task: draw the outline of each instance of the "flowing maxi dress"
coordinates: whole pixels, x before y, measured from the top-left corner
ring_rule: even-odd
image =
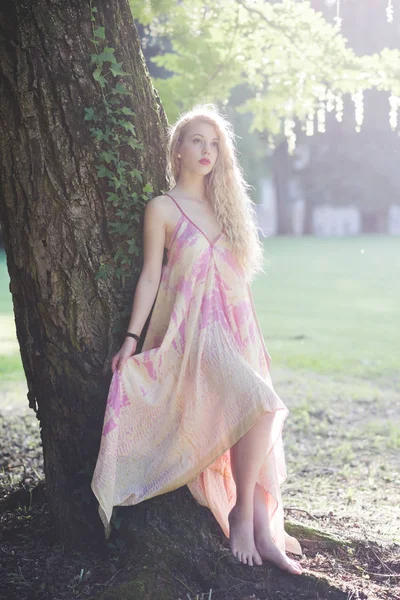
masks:
[[[128,506],[171,491],[186,484],[197,502],[211,510],[226,536],[230,537],[228,515],[236,500],[236,488],[231,469],[230,449],[252,426],[265,411],[269,414],[265,456],[257,481],[263,489],[273,538],[279,549],[297,554],[303,553],[298,540],[285,532],[280,485],[287,477],[282,435],[283,425],[289,411],[274,389],[270,375],[271,358],[266,348],[256,314],[250,285],[244,281],[242,268],[234,257],[229,240],[223,230],[212,243],[173,199],[181,213],[168,247],[168,262],[163,267],[158,291],[141,353],[129,358],[120,374],[115,371],[110,384],[99,451],[91,485],[99,504],[98,510],[108,539],[113,506]]]

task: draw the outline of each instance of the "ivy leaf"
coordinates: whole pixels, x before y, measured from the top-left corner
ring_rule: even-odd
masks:
[[[135,116],[136,113],[128,107],[124,106],[121,110],[123,114],[128,115]]]
[[[129,228],[129,224],[127,223],[121,223],[119,222],[114,224],[116,225],[115,230],[119,232],[118,233],[122,234],[126,234],[128,232]],[[122,251],[121,249],[121,253],[122,255]]]
[[[136,246],[137,245],[130,244],[129,249],[128,247],[128,252],[129,254],[133,254],[137,256],[138,255],[140,251],[139,250]]]
[[[107,62],[116,63],[116,59],[114,55],[115,49],[110,47],[105,47],[99,57],[102,61]]]
[[[90,57],[90,65],[96,64],[100,63],[99,56],[98,54],[91,54]]]
[[[96,165],[97,171],[97,177],[100,178],[105,177],[109,177],[113,178],[114,176],[114,174],[108,169],[103,165]]]
[[[85,113],[84,120],[86,121],[90,121],[94,120],[94,108],[92,107],[85,108]]]
[[[132,169],[134,170],[129,171],[130,176],[136,179],[140,182],[142,183],[143,180],[141,172],[136,169]]]
[[[93,73],[93,76],[96,81],[98,81],[101,87],[105,87],[106,80],[104,76],[102,74],[102,70],[101,68],[97,68]]]
[[[95,280],[102,279],[107,279],[108,275],[110,275],[113,273],[114,269],[113,265],[109,264],[100,264],[97,274],[95,276]]]
[[[149,193],[153,192],[153,188],[152,184],[148,183],[147,182],[143,189],[143,192],[148,193]]]
[[[104,132],[104,131],[98,128],[91,128],[91,132],[93,136],[98,141],[104,141],[109,142],[109,138],[110,132],[108,129]]]
[[[99,154],[99,158],[109,164],[111,162],[117,158],[117,153],[113,151],[104,151]]]
[[[115,62],[115,64],[111,65],[110,69],[112,73],[114,76],[121,75],[128,75],[130,74],[122,70],[122,62],[120,63]]]
[[[101,129],[97,128],[91,128],[91,132],[96,141],[100,141],[104,139],[107,139],[104,133]]]
[[[129,95],[130,93],[125,87],[124,85],[119,82],[118,82],[113,90],[113,93],[116,93],[124,95]]]
[[[127,143],[132,149],[138,149],[142,150],[144,149],[143,145],[138,142],[137,141],[133,136],[129,136]]]
[[[105,39],[105,27],[103,27],[99,26],[95,31],[94,29],[94,36],[101,39]]]
[[[116,193],[112,192],[107,192],[107,200],[113,202],[114,206],[118,206],[120,202],[120,198],[119,197]]]
[[[122,120],[120,120],[118,121],[121,126],[128,131],[129,131],[134,134],[135,134],[135,129],[132,123],[128,121]]]

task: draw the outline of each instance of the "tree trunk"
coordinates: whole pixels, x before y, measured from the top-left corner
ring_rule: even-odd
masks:
[[[288,235],[293,233],[289,211],[290,207],[289,188],[289,180],[291,169],[286,139],[278,145],[273,155],[273,180],[276,192],[277,210],[277,235]]]
[[[125,290],[117,278],[99,279],[95,277],[101,263],[112,262],[116,246],[108,231],[108,222],[114,220],[115,208],[106,198],[107,184],[95,174],[98,148],[90,133],[91,124],[84,120],[86,107],[93,106],[101,100],[101,90],[94,78],[89,56],[94,52],[90,4],[81,0],[3,0],[0,16],[0,90],[1,96],[0,127],[0,213],[12,293],[18,341],[29,391],[29,404],[40,421],[48,499],[60,537],[73,544],[88,535],[88,520],[99,534],[104,535],[96,511],[82,509],[91,497],[89,483],[98,449],[106,399],[111,376],[110,359],[122,341],[113,331]],[[126,157],[130,167],[144,172],[144,183],[151,182],[156,193],[166,188],[164,139],[166,118],[147,72],[127,0],[93,0],[97,9],[95,27],[105,26],[107,45],[115,48],[115,54],[123,69],[132,75],[126,79],[126,106],[135,112],[133,123],[144,150],[128,150]],[[136,192],[140,195],[144,186],[138,182]]]

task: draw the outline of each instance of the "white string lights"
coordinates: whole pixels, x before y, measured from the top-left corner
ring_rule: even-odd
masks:
[[[314,109],[311,109],[308,113],[306,122],[306,126],[305,131],[307,136],[312,136],[314,135],[315,127],[315,113]]]
[[[336,14],[334,18],[334,21],[337,28],[340,31],[342,23],[341,10],[341,0],[325,0],[326,4],[330,7],[336,5]],[[387,22],[389,23],[393,23],[394,17],[394,11],[393,0],[387,0],[386,12]],[[282,0],[283,4],[290,5],[293,0]],[[298,0],[297,1],[303,2],[306,0]]]
[[[393,22],[394,13],[393,2],[392,0],[388,0],[388,3],[386,9],[386,14],[388,24]]]
[[[337,29],[340,30],[341,28],[342,23],[341,14],[341,9],[340,0],[336,0],[336,15],[334,18],[335,24]]]
[[[335,97],[335,115],[336,119],[338,122],[342,122],[343,118],[343,112],[344,106],[343,99],[341,94],[337,94]]]
[[[335,95],[332,90],[328,89],[326,93],[326,111],[329,113],[333,111],[335,107]]]
[[[364,118],[364,93],[361,89],[360,91],[353,93],[351,96],[355,106],[355,117],[356,125],[355,129],[358,134],[361,130],[361,126],[363,122]]]
[[[322,102],[320,102],[319,105],[317,112],[317,131],[320,133],[325,133],[326,129],[326,115],[325,104]]]
[[[310,101],[305,106],[305,119],[301,127],[306,136],[313,136],[315,132],[322,133],[326,132],[327,113],[334,112],[337,121],[342,123],[344,112],[344,102],[342,93],[324,86],[320,87],[314,86],[314,102]],[[293,115],[293,100],[290,100],[286,107],[286,116],[283,123],[283,131],[287,141],[289,154],[293,154],[296,147],[297,137],[295,131],[296,122]],[[364,90],[358,90],[349,95],[354,103],[355,131],[360,133],[364,119]],[[395,131],[399,126],[400,96],[392,92],[389,98],[389,121],[391,129]],[[307,81],[307,76],[305,72],[298,72],[295,88],[295,101],[301,100]],[[341,10],[342,6],[342,0],[325,0],[331,6],[336,5],[336,13],[334,20],[336,28],[340,31],[342,24]],[[386,11],[387,23],[394,23],[394,11],[393,0],[387,0]],[[270,147],[274,144],[272,135],[268,140]],[[283,4],[290,5],[292,0],[282,0]],[[349,77],[345,73],[344,77]]]
[[[284,123],[284,134],[287,140],[288,146],[288,152],[290,155],[294,152],[296,145],[296,135],[294,130],[295,126],[295,121],[291,118],[285,118]]]

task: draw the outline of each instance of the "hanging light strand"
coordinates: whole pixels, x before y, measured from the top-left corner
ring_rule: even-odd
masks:
[[[314,135],[315,127],[315,113],[314,109],[310,109],[307,116],[306,125],[305,131],[307,136],[312,136]]]
[[[359,91],[354,93],[351,96],[355,106],[355,117],[356,125],[355,129],[358,134],[361,130],[361,126],[363,122],[364,118],[364,94],[363,89]]]
[[[386,14],[388,24],[393,22],[394,12],[393,4],[393,0],[388,0],[388,3],[386,9]]]
[[[333,111],[335,107],[334,100],[335,102],[335,95],[331,89],[328,89],[326,95],[326,111],[329,113]]]
[[[291,118],[285,118],[284,123],[284,134],[287,140],[288,146],[288,152],[290,155],[294,152],[296,145],[296,135],[294,130],[295,126],[295,121]]]
[[[336,0],[336,15],[334,18],[335,24],[337,29],[340,30],[341,28],[342,23],[341,12],[341,7],[340,0]]]
[[[343,112],[344,106],[343,99],[340,93],[335,96],[335,103],[336,107],[335,114],[336,119],[338,122],[342,122],[343,118]]]

